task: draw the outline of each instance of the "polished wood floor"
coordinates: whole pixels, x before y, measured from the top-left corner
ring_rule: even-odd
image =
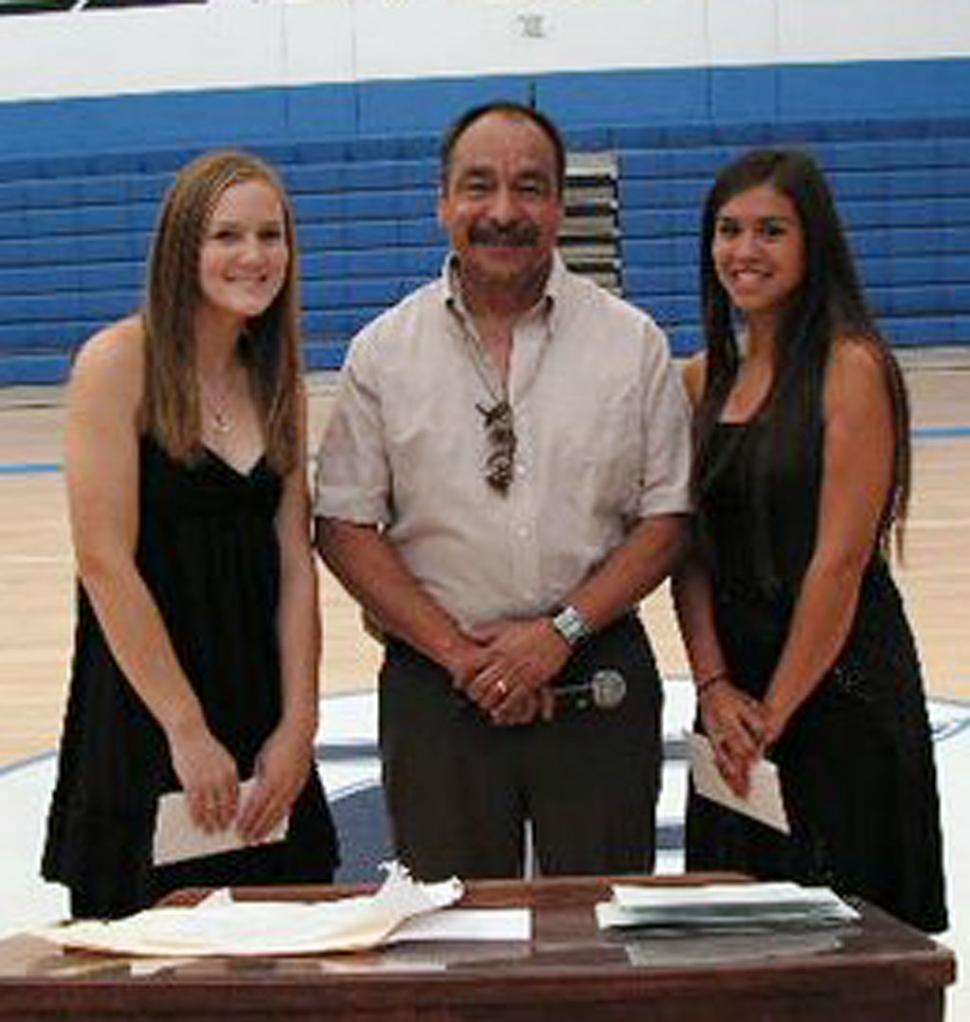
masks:
[[[70,651],[73,608],[72,568],[62,474],[54,469],[60,462],[62,410],[59,391],[0,390],[0,766],[54,749],[59,729]],[[914,496],[905,564],[897,569],[924,660],[928,690],[935,696],[970,700],[970,412],[970,354],[925,354],[905,360],[913,403],[916,432]],[[323,575],[322,598],[325,621],[324,691],[333,694],[372,686],[379,649],[362,631],[356,607],[330,576]],[[682,677],[686,669],[665,590],[648,600],[643,611],[667,677]],[[312,380],[311,435],[317,436],[329,408],[333,381],[321,376]]]

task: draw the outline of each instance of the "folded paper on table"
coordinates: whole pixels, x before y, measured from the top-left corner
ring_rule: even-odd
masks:
[[[183,791],[175,791],[159,796],[153,844],[153,864],[158,866],[247,847],[247,843],[240,836],[234,824],[222,831],[206,832],[192,820],[188,805],[187,797]],[[282,841],[286,836],[289,820],[286,815],[261,843],[266,844]],[[241,808],[256,783],[253,777],[240,784],[239,804]]]
[[[691,776],[696,790],[701,795],[736,812],[746,815],[786,834],[791,833],[784,804],[777,767],[769,760],[759,759],[751,768],[749,793],[743,798],[734,793],[725,781],[717,767],[712,746],[705,736],[695,733],[687,733]]]
[[[118,921],[82,921],[36,930],[34,934],[65,947],[137,956],[260,956],[310,954],[368,949],[390,942],[417,939],[528,939],[531,929],[529,910],[486,910],[500,914],[488,924],[460,911],[451,930],[441,922],[435,932],[422,932],[419,926],[409,935],[406,922],[430,915],[455,903],[463,895],[463,884],[456,878],[432,884],[414,882],[403,867],[391,865],[385,882],[375,894],[308,903],[261,901],[232,901],[228,891],[219,891],[194,907],[156,907]]]
[[[825,925],[859,919],[859,913],[828,888],[802,886],[792,882],[779,882],[657,886],[614,885],[612,901],[596,904],[596,915],[599,926],[604,929],[643,926],[763,926],[781,923],[797,923],[809,925]]]

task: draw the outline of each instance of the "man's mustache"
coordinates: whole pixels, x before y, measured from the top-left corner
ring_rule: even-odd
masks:
[[[476,245],[489,245],[523,247],[533,246],[539,241],[539,231],[532,225],[511,225],[507,226],[489,225],[481,225],[472,229],[469,233],[469,240]]]

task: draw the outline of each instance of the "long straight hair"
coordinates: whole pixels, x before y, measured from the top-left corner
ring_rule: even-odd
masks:
[[[737,375],[741,359],[735,311],[716,271],[712,251],[718,213],[730,199],[757,186],[768,185],[794,203],[804,236],[805,266],[803,279],[780,314],[776,333],[773,380],[763,411],[773,428],[765,431],[763,456],[755,467],[755,500],[765,509],[772,470],[801,456],[809,447],[820,422],[825,373],[835,341],[840,338],[855,338],[872,346],[882,364],[893,411],[895,431],[893,477],[882,515],[878,541],[886,553],[888,536],[895,525],[897,549],[901,554],[910,487],[909,407],[903,376],[869,309],[828,184],[815,161],[805,151],[769,148],[750,151],[720,171],[704,205],[701,234],[700,279],[707,358],[706,384],[696,420],[697,467],[694,484],[702,490],[704,473],[709,469],[710,437]]]
[[[282,209],[289,256],[283,284],[268,309],[247,323],[238,340],[237,354],[246,370],[264,431],[267,461],[284,475],[298,463],[300,438],[299,421],[301,370],[299,347],[299,295],[298,254],[292,205],[278,176],[266,163],[247,153],[227,149],[204,154],[181,169],[162,204],[149,259],[147,289],[142,315],[145,340],[144,424],[173,458],[190,464],[202,454],[200,398],[194,369],[197,340],[195,333],[196,314],[201,302],[200,252],[213,211],[224,192],[233,185],[254,181],[264,183],[276,193]]]

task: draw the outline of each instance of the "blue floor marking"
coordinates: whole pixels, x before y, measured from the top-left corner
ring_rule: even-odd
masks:
[[[58,473],[62,471],[62,467],[58,464],[51,463],[21,464],[13,463],[0,465],[0,475],[33,475]]]
[[[941,427],[921,427],[912,430],[911,435],[915,440],[960,439],[970,437],[970,426],[945,426]]]

